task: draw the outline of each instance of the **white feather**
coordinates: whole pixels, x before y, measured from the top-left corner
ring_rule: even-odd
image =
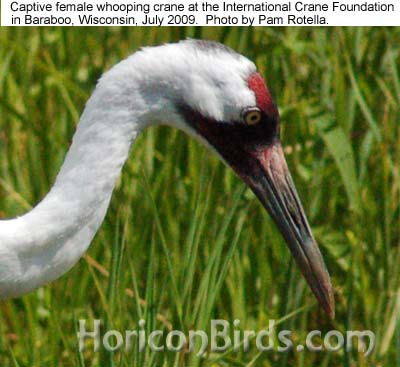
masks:
[[[192,41],[176,43],[141,50],[115,66],[103,75],[88,102],[79,122],[73,141],[54,185],[48,195],[32,210],[20,218],[0,222],[0,298],[20,296],[57,278],[69,270],[86,251],[105,216],[115,183],[127,158],[133,141],[145,127],[155,124],[170,124],[197,136],[181,118],[175,107],[177,102],[182,102],[206,116],[221,121],[238,121],[243,108],[255,105],[255,97],[246,84],[247,77],[256,70],[254,64],[245,58],[219,47],[209,47],[205,44]]]

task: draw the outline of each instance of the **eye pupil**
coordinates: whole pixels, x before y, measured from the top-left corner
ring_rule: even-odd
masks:
[[[245,123],[249,125],[253,125],[258,124],[261,120],[261,111],[257,108],[253,108],[251,109],[247,109],[244,113],[244,119]]]

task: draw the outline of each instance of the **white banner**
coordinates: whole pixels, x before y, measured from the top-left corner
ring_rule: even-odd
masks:
[[[91,26],[111,25],[128,26],[218,26],[226,25],[251,26],[317,26],[321,25],[332,26],[365,26],[400,25],[400,0],[340,0],[336,1],[326,0],[274,0],[270,1],[238,0],[211,0],[207,1],[167,0],[85,0],[42,0],[38,1],[26,0],[1,0],[1,26],[44,26],[48,25],[69,26],[76,26],[80,25]]]

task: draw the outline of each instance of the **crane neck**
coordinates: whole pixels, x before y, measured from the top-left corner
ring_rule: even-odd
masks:
[[[22,295],[59,277],[71,268],[85,252],[102,222],[106,213],[116,181],[127,158],[132,144],[138,134],[146,125],[147,120],[143,114],[150,114],[149,108],[145,106],[136,85],[138,81],[134,72],[125,70],[127,66],[125,61],[116,66],[102,78],[88,102],[80,120],[70,148],[52,189],[42,201],[31,211],[16,219],[0,221],[0,298],[5,298]]]
[[[32,210],[20,218],[0,222],[0,298],[22,295],[59,277],[71,268],[85,252],[104,218],[115,183],[128,156],[132,143],[141,130],[150,125],[159,124],[168,124],[183,130],[208,144],[185,120],[179,107],[186,105],[201,115],[219,121],[234,121],[241,114],[242,106],[250,106],[255,103],[254,96],[245,81],[256,71],[255,65],[245,58],[218,44],[187,40],[180,43],[142,49],[118,64],[102,76],[82,115],[70,149],[54,185],[46,197]]]

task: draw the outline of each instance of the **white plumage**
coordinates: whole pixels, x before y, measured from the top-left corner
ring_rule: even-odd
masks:
[[[178,128],[197,138],[226,161],[254,192],[271,215],[280,230],[311,288],[326,311],[333,317],[334,305],[330,278],[317,245],[313,237],[285,161],[279,137],[279,114],[273,102],[272,97],[254,64],[244,57],[217,43],[188,40],[180,43],[142,49],[115,66],[101,77],[83,112],[71,145],[54,185],[47,196],[32,210],[20,218],[0,222],[0,298],[20,296],[57,278],[69,270],[79,259],[87,249],[105,216],[115,183],[128,156],[132,143],[142,130],[151,125],[167,124]]]
[[[184,101],[190,106],[206,115],[222,121],[238,120],[243,107],[256,104],[254,94],[249,91],[245,81],[249,74],[255,71],[254,64],[237,54],[232,55],[223,48],[203,46],[194,41],[186,41],[178,44],[169,44],[153,48],[145,48],[124,60],[103,75],[88,102],[79,122],[71,147],[54,185],[48,195],[32,210],[20,218],[0,222],[0,298],[20,296],[57,278],[69,270],[85,252],[102,222],[109,204],[114,185],[128,156],[132,144],[138,134],[148,125],[169,124],[199,137],[181,118],[175,108],[176,101]]]

